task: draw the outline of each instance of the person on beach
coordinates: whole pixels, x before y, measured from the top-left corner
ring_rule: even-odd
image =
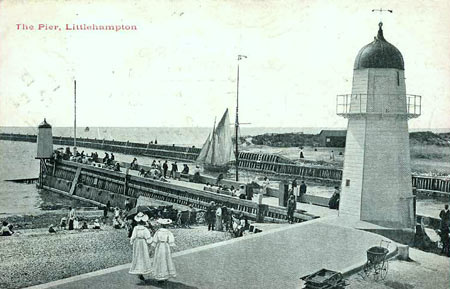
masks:
[[[66,229],[67,223],[67,219],[64,217],[62,217],[60,221],[60,228],[61,230]]]
[[[222,208],[220,204],[219,204],[215,212],[215,227],[216,231],[223,231],[222,216]]]
[[[14,234],[13,229],[12,231],[13,226],[6,221],[3,221],[2,224],[1,232],[1,236],[10,236]]]
[[[130,240],[130,244],[133,245],[133,250],[132,261],[129,273],[139,275],[139,279],[145,280],[143,275],[152,274],[152,263],[150,258],[148,245],[151,244],[152,240],[151,234],[149,230],[144,226],[148,220],[148,216],[140,212],[133,218],[137,224],[134,228]]]
[[[163,165],[163,175],[165,179],[167,174],[168,168],[167,160],[166,160]]]
[[[93,225],[92,229],[93,228],[94,229],[98,229],[96,230],[101,229],[100,224],[98,219],[95,219]]]
[[[214,232],[216,214],[215,212],[216,210],[214,201],[211,201],[209,206],[206,211],[205,216],[205,220],[208,226],[208,231],[213,230]]]
[[[48,232],[51,233],[56,233],[56,231],[54,227],[54,224],[51,224],[48,229]]]
[[[294,223],[293,222],[293,216],[296,209],[296,203],[295,196],[291,194],[288,201],[287,206],[287,218],[290,224]]]
[[[76,217],[75,210],[74,208],[70,207],[69,206],[68,223],[68,230],[73,230],[74,228],[74,222]]]
[[[176,271],[175,266],[172,259],[171,252],[171,247],[175,247],[175,239],[173,235],[170,231],[165,228],[172,223],[172,219],[158,219],[157,223],[162,227],[156,231],[152,239],[151,245],[154,247],[154,254],[152,270],[154,280],[155,279],[161,283],[171,278],[176,278]]]

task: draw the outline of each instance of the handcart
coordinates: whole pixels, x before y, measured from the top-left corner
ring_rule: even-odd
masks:
[[[348,285],[346,281],[343,278],[342,274],[338,272],[333,271],[326,269],[322,269],[312,274],[299,278],[303,281],[304,289],[344,289],[344,287]]]
[[[363,272],[362,276],[365,278],[371,279],[375,281],[384,280],[388,272],[388,261],[386,257],[389,251],[389,247],[390,241],[381,240],[380,246],[376,246],[372,247],[367,250],[367,261],[363,268]],[[386,243],[386,247],[383,246],[383,243]]]

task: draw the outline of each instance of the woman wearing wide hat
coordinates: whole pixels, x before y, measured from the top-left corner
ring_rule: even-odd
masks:
[[[176,270],[172,259],[171,252],[171,247],[175,247],[175,240],[173,234],[169,231],[165,227],[173,222],[169,219],[158,219],[157,223],[162,227],[155,232],[152,241],[152,245],[155,249],[153,263],[153,276],[158,282],[162,282],[171,278],[176,277]]]
[[[148,246],[152,241],[151,232],[144,226],[148,220],[148,216],[140,212],[133,218],[137,222],[137,226],[134,227],[130,241],[133,246],[133,255],[131,267],[129,271],[130,274],[135,274],[139,275],[139,279],[145,280],[143,275],[152,273],[152,267],[151,260],[149,256],[149,251]]]

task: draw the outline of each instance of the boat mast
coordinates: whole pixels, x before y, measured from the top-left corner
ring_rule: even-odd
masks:
[[[239,159],[238,141],[239,121],[239,117],[238,119],[239,112],[238,108],[239,104],[239,61],[243,58],[247,58],[247,56],[242,55],[238,55],[237,76],[237,87],[236,108],[235,129],[235,181],[239,181],[238,169]]]
[[[211,164],[214,165],[215,153],[215,137],[216,131],[215,133],[216,117],[215,119],[213,128],[212,137],[212,151],[211,160]]]
[[[76,80],[74,80],[74,147],[76,147]]]

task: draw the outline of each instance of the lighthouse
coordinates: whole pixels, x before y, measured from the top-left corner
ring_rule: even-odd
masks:
[[[348,123],[346,139],[345,156],[340,199],[339,216],[345,216],[368,222],[389,228],[400,229],[414,228],[415,224],[411,176],[408,119],[418,117],[421,109],[421,97],[416,95],[406,95],[404,60],[399,50],[385,39],[383,33],[383,25],[380,21],[377,35],[372,42],[362,48],[359,52],[354,63],[352,90],[351,94],[337,95],[337,114],[348,119]]]

